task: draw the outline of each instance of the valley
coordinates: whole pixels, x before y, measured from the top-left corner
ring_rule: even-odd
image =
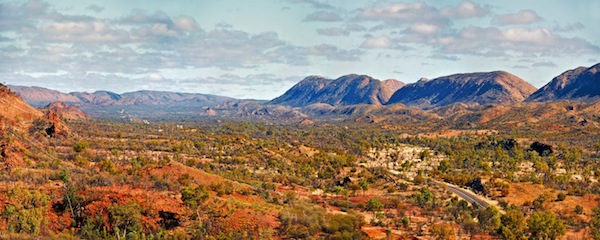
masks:
[[[534,90],[518,87],[520,80],[503,71],[486,74],[460,74],[406,85],[388,80],[384,82],[361,75],[351,75],[334,80],[311,76],[274,101],[239,100],[216,97],[207,102],[200,95],[142,91],[135,94],[79,93],[68,96],[86,96],[87,102],[52,102],[44,108],[35,109],[22,100],[43,99],[35,96],[35,89],[17,88],[17,94],[2,85],[2,127],[0,199],[2,237],[21,239],[41,237],[55,239],[470,239],[539,239],[548,238],[582,239],[600,235],[600,184],[597,180],[600,169],[600,112],[594,97],[538,101],[540,97],[527,98]],[[415,102],[387,104],[403,92]],[[522,89],[517,98],[513,90],[496,91],[500,85]],[[454,89],[441,99],[436,89]],[[57,100],[71,98],[54,93],[46,96],[60,96]],[[452,88],[441,88],[436,84],[451,84]]]

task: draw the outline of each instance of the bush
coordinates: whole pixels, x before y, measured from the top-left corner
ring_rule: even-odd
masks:
[[[10,202],[2,212],[2,218],[6,221],[8,232],[19,233],[38,234],[42,229],[46,229],[48,222],[45,216],[45,211],[49,202],[50,197],[36,190],[31,190],[23,189],[16,187],[8,191],[7,196]]]
[[[564,193],[562,192],[557,195],[557,200],[555,201],[563,201],[565,200],[567,195]]]
[[[142,228],[142,218],[141,207],[137,203],[133,202],[128,204],[124,205],[115,204],[109,207],[108,212],[111,228],[115,234],[119,234],[121,237],[127,234],[127,232],[132,233],[137,233],[141,232]],[[121,236],[119,231],[123,231],[123,235]]]
[[[531,239],[555,239],[564,234],[565,234],[565,227],[561,219],[557,219],[553,212],[547,211],[534,212],[527,221],[528,230],[530,234]]]
[[[78,153],[79,153],[83,151],[89,147],[89,144],[87,142],[83,141],[77,141],[73,146],[73,150]]]

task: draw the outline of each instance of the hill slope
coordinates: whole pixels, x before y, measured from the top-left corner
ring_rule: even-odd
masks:
[[[463,74],[457,74],[441,77],[431,80],[424,80],[411,84],[407,85],[395,92],[387,104],[402,103],[408,106],[416,106],[424,108],[428,108],[448,105],[456,103],[462,103],[472,105],[477,105],[495,103],[514,103],[523,101],[536,89],[522,79],[503,71],[496,71],[492,72],[471,73]]]
[[[396,80],[391,80],[381,81],[365,75],[350,74],[334,80],[328,79],[318,76],[309,76],[297,84],[281,96],[269,102],[271,104],[277,104],[298,107],[305,106],[317,103],[325,103],[333,106],[363,104],[384,104],[389,100],[395,89],[404,85],[404,84]]]
[[[579,67],[565,72],[556,77],[550,82],[532,94],[526,101],[548,101],[571,100],[591,101],[597,99],[600,95],[600,63],[589,68],[583,67]]]

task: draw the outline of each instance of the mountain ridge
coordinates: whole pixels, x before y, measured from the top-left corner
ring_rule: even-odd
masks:
[[[525,100],[532,102],[569,100],[592,101],[600,98],[600,63],[588,68],[586,67],[579,67],[572,69],[566,71],[554,78],[548,83],[539,89]]]
[[[302,107],[317,103],[325,103],[334,106],[361,104],[375,104],[382,105],[386,103],[394,92],[394,88],[399,88],[405,84],[397,80],[390,80],[382,81],[373,78],[367,75],[349,74],[340,77],[336,79],[329,79],[318,76],[310,76],[304,79],[280,96],[270,101],[270,104],[286,105],[296,107]]]
[[[490,72],[462,73],[439,77],[431,80],[422,80],[405,86],[396,91],[387,104],[402,103],[408,106],[416,106],[422,108],[429,108],[454,104],[459,103],[480,105],[494,103],[508,104],[520,102],[524,100],[532,93],[536,90],[532,85],[512,74],[504,71],[494,71]]]

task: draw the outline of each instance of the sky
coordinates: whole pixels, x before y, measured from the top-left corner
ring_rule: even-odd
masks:
[[[381,80],[396,79],[409,84],[423,77],[431,79],[449,74],[501,70],[515,74],[539,88],[564,71],[581,66],[592,66],[600,61],[600,1],[594,0],[483,0],[479,1],[445,0],[405,1],[363,0],[265,0],[255,1],[233,0],[127,0],[102,0],[20,1],[0,0],[0,81],[5,84],[44,87],[64,92],[105,90],[120,93],[142,90],[172,91],[211,94],[248,99],[273,99],[307,76],[318,75],[334,79],[347,74],[365,74]]]

